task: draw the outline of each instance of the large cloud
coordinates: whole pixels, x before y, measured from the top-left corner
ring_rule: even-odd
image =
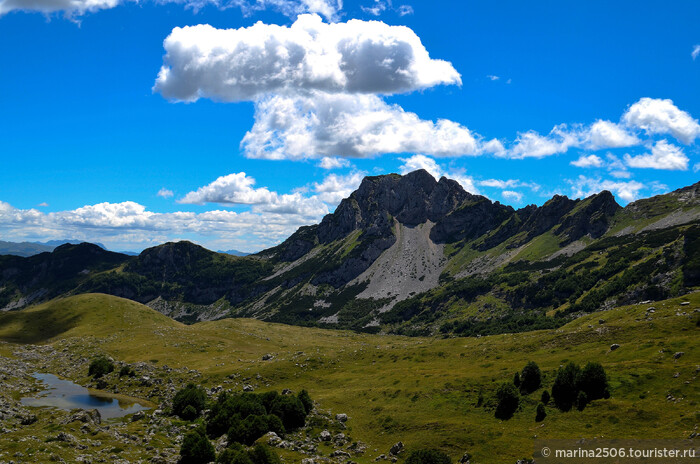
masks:
[[[300,193],[282,194],[271,191],[264,187],[254,189],[255,179],[246,175],[244,171],[220,177],[213,182],[187,194],[177,202],[184,204],[198,204],[213,203],[235,205],[254,205],[253,212],[271,212],[285,214],[296,214],[309,217],[322,216],[328,213],[328,207],[316,197],[304,197]]]
[[[324,156],[367,157],[388,153],[420,152],[436,156],[447,156],[478,155],[485,151],[502,150],[502,145],[498,141],[484,142],[467,128],[457,123],[447,120],[429,121],[420,119],[415,113],[407,112],[397,105],[391,105],[374,95],[361,95],[315,93],[305,96],[287,96],[275,95],[257,103],[254,127],[243,137],[242,146],[247,156],[253,158],[280,159],[304,159]]]
[[[683,152],[681,148],[669,143],[665,140],[661,140],[652,146],[651,153],[635,156],[625,155],[625,161],[628,166],[638,168],[648,168],[666,170],[688,170],[689,158]]]
[[[203,97],[226,102],[256,100],[264,95],[315,90],[334,93],[375,93],[390,94],[426,88],[441,84],[461,84],[460,76],[449,62],[432,59],[418,37],[411,29],[401,26],[391,26],[379,21],[351,20],[345,23],[324,23],[319,15],[301,15],[290,27],[264,24],[260,22],[246,28],[222,30],[206,24],[174,29],[164,42],[166,56],[153,89],[169,99],[183,101],[194,101]]]
[[[670,134],[685,144],[691,144],[700,134],[700,124],[688,113],[676,107],[670,99],[655,99],[644,97],[630,107],[623,116],[623,120],[628,126],[646,131],[649,135],[660,134]]]

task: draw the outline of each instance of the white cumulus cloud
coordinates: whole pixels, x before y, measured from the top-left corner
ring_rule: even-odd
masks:
[[[256,103],[255,122],[251,130],[246,133],[241,143],[246,156],[253,158],[278,159],[304,159],[322,157],[370,157],[387,153],[424,153],[435,156],[452,156],[477,155],[489,150],[503,149],[498,141],[484,142],[467,128],[457,123],[447,120],[430,121],[421,119],[414,113],[404,111],[399,105],[391,105],[375,95],[359,95],[316,93],[308,96],[288,96],[276,95]]]
[[[328,175],[321,183],[314,183],[314,191],[318,194],[318,198],[324,202],[334,207],[343,199],[349,196],[352,192],[358,188],[366,173],[361,171],[357,171],[344,176],[333,174]]]
[[[680,147],[674,145],[669,143],[665,140],[660,140],[652,146],[651,153],[636,156],[632,156],[628,154],[624,157],[626,164],[631,167],[638,168],[649,168],[665,170],[688,170],[689,159],[685,154]]]
[[[443,174],[443,170],[434,159],[431,158],[424,155],[419,154],[406,158],[399,158],[404,164],[399,167],[401,174],[406,174],[416,170],[423,169],[430,173],[434,177],[439,180]]]
[[[511,202],[519,203],[521,202],[523,198],[523,194],[519,192],[510,190],[504,190],[502,193],[503,198],[508,201],[513,201]]]
[[[700,57],[700,44],[694,46],[692,51],[691,54],[693,60],[695,60],[699,55]]]
[[[573,181],[569,181],[572,187],[573,197],[584,198],[602,191],[607,190],[613,193],[624,202],[630,202],[640,198],[640,192],[647,187],[643,184],[636,181],[629,181],[625,182],[621,181],[602,180],[598,178],[590,178],[582,175]]]
[[[640,143],[639,139],[635,135],[631,134],[618,124],[608,121],[602,120],[598,120],[590,126],[585,136],[587,148],[593,149],[626,147],[636,145]]]
[[[166,56],[153,89],[169,99],[183,101],[194,101],[203,97],[226,102],[255,100],[266,94],[296,92],[314,90],[335,93],[373,93],[390,94],[427,88],[440,84],[461,84],[460,76],[448,61],[432,59],[416,34],[409,28],[402,26],[391,26],[379,21],[351,20],[345,23],[324,23],[318,14],[301,15],[290,27],[264,24],[259,22],[252,26],[238,29],[217,29],[209,25],[199,25],[174,29],[164,42]]]
[[[253,212],[270,212],[282,214],[296,214],[306,216],[315,216],[327,214],[329,209],[316,197],[306,197],[298,192],[290,194],[279,194],[264,187],[254,189],[255,179],[246,175],[244,171],[219,177],[213,182],[185,195],[178,203],[185,204],[199,204],[212,203],[236,205],[253,205]]]
[[[587,155],[589,156],[582,155],[576,160],[569,163],[577,167],[585,168],[594,167],[598,168],[603,166],[604,162],[599,156],[595,155]]]
[[[169,198],[174,196],[174,192],[171,190],[165,188],[161,188],[157,193],[157,196],[164,198]]]
[[[670,99],[657,99],[645,97],[634,104],[624,113],[623,118],[624,123],[631,127],[643,130],[648,134],[670,134],[680,141],[686,144],[692,143],[696,137],[700,137],[700,124],[688,113],[676,107]]]
[[[323,157],[318,164],[318,167],[328,170],[341,168],[350,166],[350,162],[345,158],[331,157]]]

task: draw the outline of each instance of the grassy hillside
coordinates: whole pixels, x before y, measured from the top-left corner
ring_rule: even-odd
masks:
[[[512,462],[532,453],[533,437],[635,437],[686,438],[700,422],[698,372],[700,363],[699,324],[700,293],[654,303],[655,312],[647,314],[648,305],[625,306],[580,318],[556,330],[467,338],[415,338],[369,335],[265,323],[246,319],[224,320],[185,326],[136,303],[105,295],[91,294],[53,301],[26,311],[0,314],[0,339],[12,342],[49,343],[88,355],[105,353],[125,362],[143,361],[201,370],[206,386],[224,383],[230,374],[238,374],[259,391],[306,388],[322,408],[350,415],[347,434],[368,444],[368,453],[355,461],[369,463],[400,439],[410,449],[431,446],[445,450],[455,460],[468,450],[478,463]],[[549,405],[546,420],[537,424],[534,419],[542,388],[523,399],[521,408],[509,422],[494,419],[493,391],[532,359],[543,369],[545,389],[551,389],[555,370],[565,362],[601,361],[611,379],[612,399],[594,401],[583,411],[559,412]],[[286,454],[287,461],[301,461],[302,455]],[[1,354],[9,354],[12,346],[0,345]],[[274,354],[273,360],[261,361],[263,354]],[[611,352],[613,342],[622,346]],[[674,360],[675,352],[686,353]]]

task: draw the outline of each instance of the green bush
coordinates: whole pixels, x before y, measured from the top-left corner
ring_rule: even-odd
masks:
[[[130,366],[126,365],[120,369],[119,373],[119,377],[123,377],[126,376],[130,377],[134,377],[136,373],[135,372]]]
[[[496,393],[497,405],[495,412],[495,416],[496,418],[505,420],[510,419],[518,408],[520,397],[518,390],[512,383],[503,383],[498,389]]]
[[[88,374],[96,379],[100,378],[104,375],[111,373],[114,369],[114,364],[107,358],[101,355],[100,357],[93,359],[89,365]]]
[[[539,366],[535,362],[531,361],[524,367],[520,376],[521,382],[520,388],[522,392],[527,393],[531,393],[540,388],[541,384],[541,372]]]
[[[578,378],[578,388],[586,394],[588,401],[609,397],[609,388],[606,374],[601,364],[596,362],[588,362],[581,371]]]
[[[580,411],[584,410],[588,402],[588,398],[585,392],[583,391],[579,391],[578,396],[577,394],[576,405],[578,410]]]
[[[310,413],[313,408],[313,402],[310,397],[307,391],[305,390],[301,390],[298,395],[298,397],[301,402],[302,403],[307,414]]]
[[[551,398],[550,397],[550,393],[546,390],[545,389],[542,393],[541,398],[541,402],[545,405],[547,405],[549,402]]]
[[[514,387],[515,386],[519,388],[521,385],[521,381],[520,374],[517,371],[514,375],[513,380]]]
[[[541,422],[545,418],[547,414],[546,413],[545,406],[543,403],[539,403],[536,410],[536,416],[535,421],[537,422]]]
[[[303,404],[296,396],[288,395],[282,395],[277,398],[272,405],[270,413],[277,415],[281,419],[285,429],[289,431],[304,426],[306,417],[306,411]]]
[[[216,460],[217,464],[280,464],[281,462],[277,454],[268,447],[264,445],[258,444],[254,447],[246,451],[239,443],[234,443],[222,452]]]
[[[447,454],[441,451],[432,449],[415,450],[409,455],[404,464],[451,464],[451,460]]]
[[[198,428],[187,433],[183,440],[180,451],[180,464],[206,464],[215,460],[215,450],[206,436],[205,431],[202,427]]]
[[[582,369],[577,365],[573,363],[567,364],[564,368],[560,368],[557,374],[552,390],[552,396],[557,407],[563,411],[569,411],[575,404],[579,410],[583,410],[588,403],[593,400],[610,397],[610,392],[606,374],[603,367],[599,363],[589,362]]]
[[[254,464],[280,464],[280,460],[276,453],[267,446],[259,444],[257,444],[253,449],[248,451],[250,458]]]
[[[552,397],[556,406],[562,411],[566,411],[570,410],[576,400],[578,392],[577,381],[580,369],[576,364],[570,362],[564,367],[558,370],[552,389]]]
[[[193,384],[188,384],[186,387],[177,392],[173,400],[173,414],[174,414],[186,420],[191,420],[197,417],[205,407],[207,398],[204,389]]]

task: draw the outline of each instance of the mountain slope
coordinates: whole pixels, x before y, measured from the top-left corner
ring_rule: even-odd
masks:
[[[582,313],[642,300],[654,300],[687,293],[700,286],[700,184],[620,207],[607,190],[579,201],[557,195],[539,207],[532,205],[517,210],[463,190],[458,183],[443,177],[438,181],[422,169],[403,176],[395,174],[365,178],[359,187],[319,224],[301,228],[278,246],[244,258],[213,252],[188,242],[170,243],[144,250],[139,256],[101,255],[103,261],[93,263],[72,247],[30,258],[1,257],[0,305],[11,310],[61,294],[103,292],[142,302],[178,320],[190,322],[228,317],[248,317],[294,324],[413,334],[442,332],[469,335],[555,327]],[[52,265],[61,254],[72,254],[77,267],[67,273]]]

